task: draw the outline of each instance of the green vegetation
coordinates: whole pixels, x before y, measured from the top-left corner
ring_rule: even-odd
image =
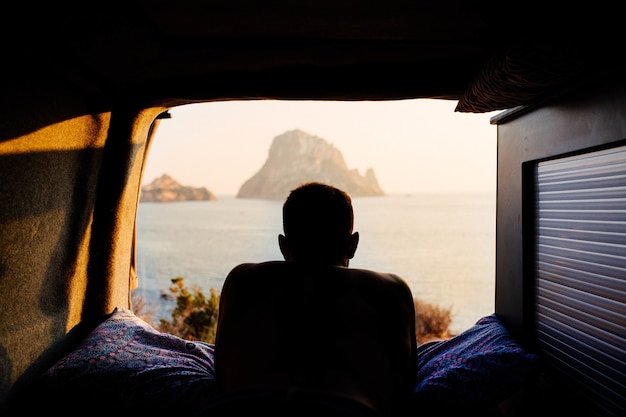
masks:
[[[169,289],[176,302],[171,314],[171,321],[161,317],[156,323],[154,316],[154,306],[148,306],[144,299],[135,295],[132,296],[133,310],[137,316],[143,319],[161,332],[173,334],[187,340],[201,340],[210,343],[214,343],[216,334],[219,300],[219,296],[214,288],[210,288],[210,294],[208,298],[198,286],[194,286],[190,289],[185,285],[183,277],[171,278],[172,285]]]
[[[213,343],[215,339],[219,304],[219,296],[214,288],[210,288],[210,295],[208,299],[199,287],[193,287],[191,293],[184,284],[182,277],[178,277],[171,280],[173,284],[169,289],[176,298],[176,307],[172,310],[171,321],[161,318],[160,321],[160,331],[178,335],[180,337],[189,340],[201,340]]]
[[[161,317],[156,323],[154,316],[154,306],[148,306],[143,298],[133,293],[132,297],[134,313],[153,326],[158,331],[172,334],[187,340],[200,340],[214,344],[217,324],[219,301],[219,296],[214,288],[209,289],[211,294],[207,297],[199,287],[195,286],[190,289],[185,285],[183,277],[171,278],[172,284],[170,291],[176,300],[176,305],[172,311],[170,320]],[[420,344],[430,340],[446,339],[453,336],[449,330],[451,322],[451,308],[444,308],[415,299],[416,323],[416,341]]]

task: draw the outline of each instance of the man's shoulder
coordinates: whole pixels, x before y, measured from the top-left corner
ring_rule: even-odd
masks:
[[[283,261],[275,260],[270,261],[258,262],[246,262],[236,265],[231,271],[245,271],[261,269],[265,269],[282,268],[286,266],[287,262]]]
[[[349,268],[348,270],[355,276],[365,277],[369,277],[372,279],[381,281],[386,282],[394,283],[395,282],[399,283],[403,283],[404,279],[398,275],[394,273],[378,271],[369,269],[355,268]]]
[[[266,261],[264,262],[247,262],[239,264],[232,268],[229,273],[227,278],[255,274],[263,273],[264,271],[277,270],[285,267],[286,262],[282,261]]]
[[[365,285],[370,288],[378,291],[395,293],[397,297],[412,293],[408,284],[401,276],[394,273],[377,271],[368,269],[350,268],[349,271],[355,281],[361,283],[358,285]]]
[[[228,281],[244,282],[254,280],[258,282],[260,277],[269,286],[273,283],[279,284],[286,279],[292,280],[295,276],[303,280],[310,279],[320,282],[328,282],[328,285],[335,286],[342,282],[347,283],[351,282],[359,287],[363,286],[371,288],[386,288],[404,291],[408,289],[408,285],[404,279],[396,274],[368,269],[334,266],[319,266],[303,263],[284,261],[267,261],[255,263],[251,262],[239,264],[232,269],[227,278]]]
[[[239,264],[232,268],[226,277],[222,287],[222,295],[227,294],[238,294],[266,290],[280,284],[279,277],[287,275],[281,271],[285,266],[285,261],[269,261],[265,262],[248,262]]]

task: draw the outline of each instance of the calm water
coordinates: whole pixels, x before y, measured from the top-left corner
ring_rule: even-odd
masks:
[[[397,273],[409,283],[415,298],[453,309],[452,330],[458,332],[470,327],[477,319],[494,312],[495,270],[495,195],[424,195],[416,194],[403,196],[367,197],[353,199],[355,214],[355,230],[360,232],[360,244],[350,266]],[[139,280],[138,292],[151,303],[160,303],[160,293],[169,294],[170,278],[182,276],[188,286],[198,285],[206,294],[211,287],[219,291],[229,270],[238,263],[282,259],[276,238],[282,230],[281,219],[282,202],[256,199],[237,199],[231,196],[219,196],[215,202],[140,203],[137,218],[137,265]]]

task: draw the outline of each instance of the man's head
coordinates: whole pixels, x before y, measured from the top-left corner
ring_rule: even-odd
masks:
[[[358,233],[352,233],[354,219],[352,203],[349,195],[340,189],[319,182],[309,182],[301,185],[291,191],[283,206],[283,227],[284,235],[279,235],[279,245],[285,260],[304,261],[319,264],[329,264],[347,266],[349,261],[354,255],[358,242]]]

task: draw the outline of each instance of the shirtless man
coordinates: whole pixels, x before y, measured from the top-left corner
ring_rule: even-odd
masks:
[[[347,267],[357,248],[359,234],[353,232],[353,210],[350,197],[340,189],[319,183],[307,183],[293,190],[283,205],[283,233],[278,238],[284,261],[240,264],[226,277],[221,294],[215,350],[216,375],[224,394],[223,410],[237,414],[266,412],[270,415],[311,416],[401,416],[415,382],[417,371],[414,302],[408,285],[397,275]]]

